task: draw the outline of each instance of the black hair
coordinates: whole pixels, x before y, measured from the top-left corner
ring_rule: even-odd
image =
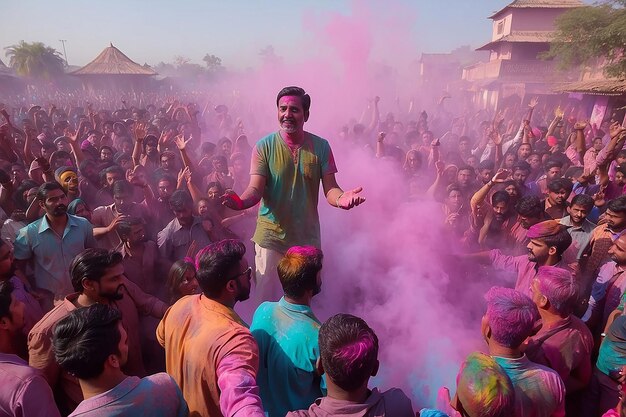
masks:
[[[610,210],[616,213],[619,213],[626,214],[626,196],[620,196],[610,201],[607,205],[607,210]]]
[[[352,391],[366,383],[377,366],[379,345],[377,336],[364,320],[355,316],[347,314],[338,314],[328,319],[321,327],[319,331],[319,341],[320,357],[325,374],[338,386],[346,391]]]
[[[573,188],[573,184],[572,184],[571,180],[564,178],[557,178],[555,179],[550,181],[547,185],[548,190],[552,192],[557,192],[561,190],[561,189],[565,189],[568,195],[570,194]]]
[[[53,348],[56,361],[64,370],[80,379],[87,380],[100,376],[104,370],[104,365],[110,355],[120,355],[119,346],[121,335],[118,325],[121,319],[121,314],[119,310],[106,304],[97,303],[87,307],[80,308],[71,312],[56,324],[53,334]]]
[[[468,165],[463,165],[458,168],[458,172],[466,170],[470,171],[471,173],[475,175],[476,173],[475,169],[472,166]]]
[[[12,316],[10,311],[10,307],[12,300],[11,295],[14,289],[13,283],[9,280],[4,281],[0,281],[0,318],[6,317],[12,320]]]
[[[121,263],[123,258],[119,252],[115,251],[98,248],[90,248],[82,251],[74,258],[70,267],[70,273],[71,281],[74,291],[83,293],[83,280],[86,279],[93,281],[100,282],[101,277],[105,274],[107,270]]]
[[[113,196],[122,194],[132,196],[134,192],[134,188],[133,186],[128,180],[122,179],[123,180],[118,180],[113,183],[112,190]]]
[[[510,202],[511,197],[510,196],[506,191],[502,190],[501,190],[494,193],[491,198],[491,202],[492,206],[494,206],[499,203],[503,202],[507,204],[507,206]]]
[[[61,190],[65,195],[66,193],[63,187],[57,182],[46,182],[40,186],[37,192],[37,200],[41,201],[45,201],[50,192],[56,190]]]
[[[546,172],[555,167],[562,168],[563,166],[563,162],[557,159],[553,156],[546,161],[544,165],[544,169]]]
[[[179,210],[189,209],[193,208],[193,199],[189,192],[185,190],[175,190],[169,200],[169,204],[171,209],[176,211]]]
[[[133,226],[138,226],[136,225],[144,224],[144,219],[137,217],[129,217],[118,223],[117,228],[117,232],[119,236],[123,239],[129,236],[130,233]]]
[[[213,187],[214,187],[218,188],[218,192],[221,196],[223,194],[225,190],[223,185],[219,182],[209,182],[207,185],[206,189],[206,193],[208,193],[208,190]]]
[[[592,197],[586,194],[581,193],[573,197],[572,201],[571,202],[571,206],[577,205],[582,207],[589,211],[594,208],[594,201]]]
[[[213,153],[215,150],[216,146],[214,143],[210,142],[204,142],[201,144],[200,151],[201,149],[201,154],[206,154]]]
[[[232,278],[232,274],[239,264],[245,254],[246,249],[244,245],[241,241],[233,239],[228,239],[213,243],[201,250],[196,256],[197,274],[198,283],[204,294],[209,297],[217,297]]]
[[[291,87],[286,87],[279,91],[276,101],[277,107],[281,98],[285,96],[295,96],[300,97],[302,105],[304,112],[309,112],[311,103],[311,99],[309,95],[305,91],[305,90],[299,87],[293,86],[289,86]]]
[[[539,217],[544,210],[541,201],[538,197],[534,196],[525,196],[520,198],[515,207],[515,209],[520,216],[526,217],[535,218]]]
[[[572,242],[572,238],[570,234],[567,230],[568,229],[564,229],[554,235],[544,237],[537,239],[542,241],[549,247],[555,247],[557,251],[557,255],[560,256],[568,249]]]
[[[529,172],[531,171],[531,167],[529,163],[523,160],[520,160],[516,161],[512,168],[513,171],[520,170]]]
[[[121,178],[125,178],[125,171],[120,166],[116,165],[112,165],[100,171],[100,178],[102,183],[106,185],[106,175],[109,174],[113,174],[115,173],[119,174]]]

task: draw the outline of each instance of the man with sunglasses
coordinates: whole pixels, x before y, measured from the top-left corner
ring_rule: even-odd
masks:
[[[209,416],[224,416],[243,415],[257,417],[265,417],[256,380],[259,364],[258,346],[246,325],[233,309],[236,303],[249,299],[252,273],[245,256],[245,245],[238,240],[223,240],[205,247],[196,256],[197,278],[202,294],[183,297],[168,310],[157,329],[157,339],[165,349],[167,371],[178,384],[189,407],[190,415]]]

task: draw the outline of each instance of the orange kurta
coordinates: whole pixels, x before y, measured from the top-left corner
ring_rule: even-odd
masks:
[[[181,299],[168,310],[157,328],[157,340],[166,350],[166,365],[167,371],[179,385],[188,404],[191,416],[207,416],[216,417],[226,415],[230,416],[246,408],[243,415],[254,416],[263,416],[256,378],[259,362],[257,345],[246,325],[232,309],[202,295],[191,295]]]

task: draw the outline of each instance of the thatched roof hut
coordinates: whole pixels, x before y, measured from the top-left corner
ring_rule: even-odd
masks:
[[[111,43],[109,47],[107,47],[92,61],[83,67],[69,73],[81,78],[85,84],[94,87],[136,87],[143,86],[149,81],[150,77],[158,75],[152,68],[140,65],[132,60]]]

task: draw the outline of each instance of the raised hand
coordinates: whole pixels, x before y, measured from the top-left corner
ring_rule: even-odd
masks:
[[[445,168],[445,163],[442,161],[440,160],[435,162],[435,166],[436,170],[438,176],[442,176],[444,172]]]
[[[584,130],[587,126],[588,125],[587,121],[583,121],[585,120],[581,121],[578,121],[574,126],[574,130]]]
[[[361,204],[365,202],[365,198],[359,195],[363,189],[361,186],[356,188],[345,192],[338,198],[336,203],[337,207],[341,208],[345,210],[348,210]]]
[[[68,126],[64,131],[64,136],[66,136],[71,142],[76,143],[78,139],[78,132],[74,130],[71,126]]]
[[[554,113],[556,118],[562,119],[564,115],[565,112],[562,110],[560,106],[559,106],[555,109]]]
[[[493,141],[494,145],[499,146],[502,144],[503,139],[501,135],[497,129],[495,128],[494,128],[490,131],[489,136],[489,138]]]
[[[386,132],[381,132],[383,131],[379,132],[377,137],[377,141],[381,143],[385,141],[384,140],[386,136]]]
[[[533,108],[535,108],[539,101],[538,97],[532,97],[528,105],[528,107],[535,109]]]
[[[619,122],[614,122],[609,126],[609,131],[611,138],[614,138],[620,135],[622,132],[626,131],[626,128],[620,125]]]
[[[191,141],[191,136],[189,139],[185,140],[183,134],[176,136],[174,142],[179,150],[184,150],[187,144]]]
[[[133,127],[133,134],[136,141],[139,142],[143,141],[146,135],[146,127],[144,123],[135,123]]]
[[[182,178],[187,182],[185,183],[189,183],[191,182],[192,174],[189,166],[185,166],[184,169],[181,170]]]
[[[506,169],[499,169],[496,173],[492,178],[491,181],[494,183],[501,183],[505,182],[508,177],[509,177],[511,173],[512,172]]]

